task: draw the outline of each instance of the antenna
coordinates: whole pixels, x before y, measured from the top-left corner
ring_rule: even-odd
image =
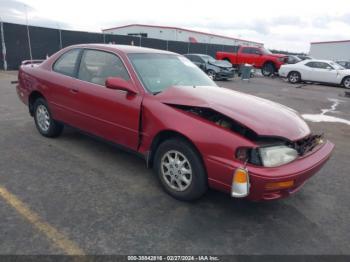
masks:
[[[33,60],[32,53],[31,42],[29,28],[28,19],[27,6],[28,5],[24,4],[25,10],[26,23],[27,31],[28,44],[29,48],[30,60]]]

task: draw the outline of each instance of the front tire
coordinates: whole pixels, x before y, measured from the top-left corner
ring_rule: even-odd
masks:
[[[298,72],[292,71],[294,72],[290,72],[288,76],[288,81],[293,84],[299,83],[301,80],[301,76],[299,72]]]
[[[59,136],[62,133],[64,125],[52,119],[50,110],[49,109],[47,102],[42,98],[38,98],[35,102],[33,107],[34,109],[34,119],[36,127],[40,134],[46,137],[55,137]]]
[[[215,80],[216,80],[217,76],[216,78],[216,72],[213,70],[209,70],[207,71],[207,75],[208,75],[210,79]]]
[[[266,63],[262,68],[261,73],[262,71],[263,76],[269,77],[270,76],[276,71],[275,68],[274,64],[270,63]]]
[[[348,89],[350,88],[350,76],[348,76],[344,78],[343,82],[343,86]]]
[[[170,195],[179,200],[186,201],[191,201],[200,198],[207,190],[207,176],[200,157],[194,147],[186,141],[182,139],[171,139],[162,143],[157,149],[154,160],[154,170],[158,177],[165,191]]]

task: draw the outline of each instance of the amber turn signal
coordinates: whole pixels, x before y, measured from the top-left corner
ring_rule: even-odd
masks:
[[[244,168],[237,168],[234,173],[233,176],[232,183],[231,196],[237,198],[246,197],[249,193],[249,186],[250,188],[249,179],[248,170]]]
[[[294,185],[294,181],[292,180],[288,181],[278,182],[267,183],[265,186],[265,189],[271,190],[276,189],[283,189],[292,187]]]
[[[237,169],[234,175],[233,182],[236,183],[247,183],[248,179],[247,178],[248,175],[246,170],[244,169],[239,169],[241,168]]]

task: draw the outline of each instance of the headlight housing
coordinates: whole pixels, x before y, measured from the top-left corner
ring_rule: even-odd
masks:
[[[263,147],[259,148],[259,153],[263,166],[268,167],[275,167],[283,165],[293,161],[294,160],[298,157],[298,152],[294,149],[284,145],[277,145],[279,146]]]
[[[297,158],[299,154],[298,154],[297,150],[287,146],[288,145],[275,145],[273,146],[268,146],[256,148],[242,147],[238,148],[236,152],[236,159],[237,159],[243,162],[247,162],[255,165],[267,167],[275,167],[283,165],[293,161]]]

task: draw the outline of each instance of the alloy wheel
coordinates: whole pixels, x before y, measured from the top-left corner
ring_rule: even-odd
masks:
[[[349,77],[345,79],[343,84],[344,84],[345,89],[346,88],[350,88],[350,77]]]
[[[161,172],[164,180],[169,187],[177,191],[184,191],[191,185],[192,179],[192,169],[189,161],[186,156],[179,152],[180,151],[172,150],[165,153],[161,160]]]
[[[47,109],[44,105],[42,105],[42,104],[38,106],[36,110],[36,117],[37,123],[39,127],[43,132],[47,132],[49,130],[50,126],[50,118],[49,113]]]
[[[214,71],[211,70],[207,72],[207,76],[208,75],[210,79],[215,80],[215,75],[216,75]]]
[[[295,72],[293,74],[292,72],[289,78],[290,82],[293,83],[297,83],[299,80],[299,74]]]

